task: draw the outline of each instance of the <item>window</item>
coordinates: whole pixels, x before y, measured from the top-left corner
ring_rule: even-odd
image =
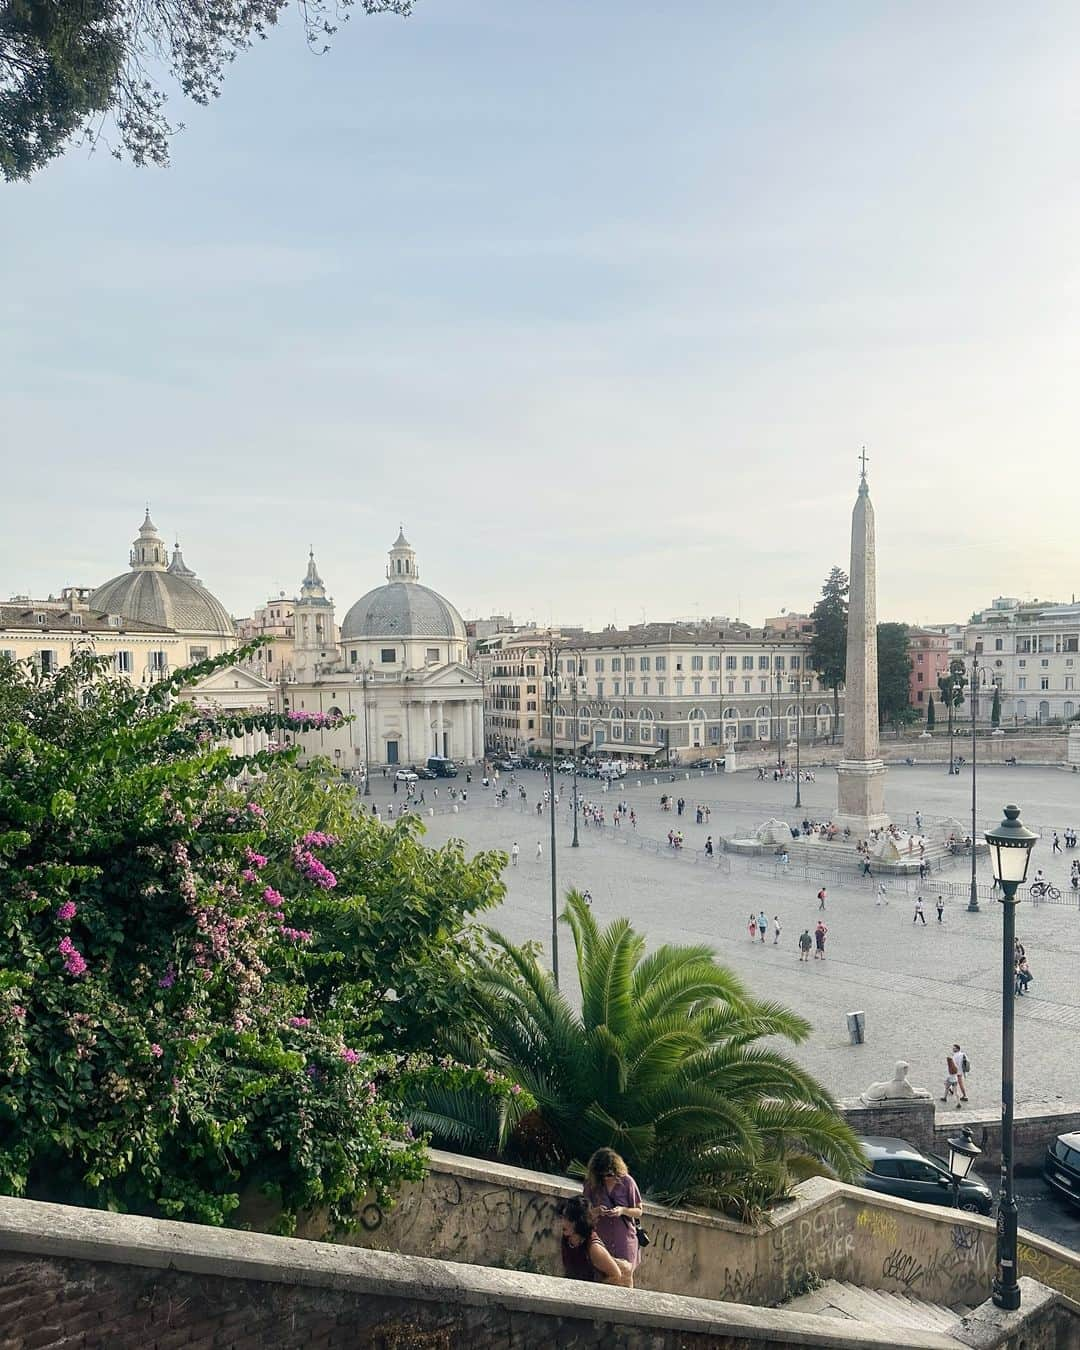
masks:
[[[649,681],[647,678],[641,680],[641,690],[642,696],[647,696],[649,692]]]
[[[798,655],[792,655],[790,659],[790,669],[795,670],[800,669],[801,665],[801,657]]]
[[[692,680],[692,692],[699,695],[701,692],[702,681],[699,677]]]
[[[635,690],[635,680],[628,678],[626,681],[626,692],[628,696],[634,696]]]
[[[603,673],[604,669],[604,662],[603,658],[594,658],[594,673]]]
[[[704,669],[703,658],[700,654],[696,654],[691,657],[691,671],[700,671]]]
[[[1019,668],[1026,668],[1026,659],[1019,659],[1017,663]]]
[[[681,678],[676,678],[675,683],[675,691],[676,697],[683,697],[685,680]]]
[[[158,650],[149,652],[149,662],[151,670],[157,672],[165,671],[167,667],[167,652]]]
[[[596,696],[601,699],[604,695],[604,681],[601,679],[597,679],[596,684]]]
[[[759,679],[760,691],[761,693],[765,693],[769,692],[769,687],[770,683],[768,678],[767,677]]]
[[[426,663],[437,663],[440,658],[440,649],[437,647],[430,647],[426,649]]]
[[[83,621],[82,616],[78,614],[73,614],[71,617],[71,622],[74,627],[82,627]]]
[[[1004,646],[1002,638],[996,638],[994,641],[994,651],[1002,651]]]
[[[647,655],[640,656],[639,665],[640,672],[646,672],[650,670],[651,666],[651,658]]]
[[[920,671],[917,674],[917,682],[921,684],[924,682],[924,672]]]
[[[742,670],[754,670],[754,659],[752,655],[744,655],[742,658]]]
[[[529,712],[533,712],[537,711],[537,705],[536,700],[527,700],[526,711]]]
[[[680,653],[676,656],[676,660],[675,667],[676,671],[682,671],[683,667],[683,657]]]
[[[624,663],[625,673],[632,673],[635,669],[635,658],[631,656],[625,658]]]
[[[936,1183],[945,1175],[931,1164],[918,1159],[904,1158],[900,1160],[900,1170],[904,1179],[915,1182]]]
[[[758,670],[768,670],[770,666],[770,659],[768,655],[759,655],[758,660]]]
[[[893,1158],[882,1158],[873,1160],[871,1171],[874,1175],[893,1178],[899,1178],[899,1163],[897,1159]]]
[[[662,655],[657,655],[655,659],[655,669],[658,673],[666,670],[666,656]]]
[[[380,657],[381,663],[388,664],[394,663],[396,658],[396,648],[381,649]]]
[[[350,649],[349,656],[350,665],[357,665],[358,653],[357,649]]]
[[[42,675],[54,673],[57,667],[55,651],[48,649],[43,649],[39,651],[40,666]]]
[[[1040,664],[1042,668],[1047,668],[1049,665],[1049,660],[1044,658],[1045,659],[1041,659]]]
[[[784,655],[777,655],[775,658],[775,668],[778,670],[784,670],[786,667],[786,660]]]
[[[1068,675],[1064,677],[1064,687],[1066,691],[1072,691],[1074,688],[1074,676]]]
[[[1040,678],[1040,690],[1049,690],[1050,684],[1049,677],[1044,676]]]
[[[611,669],[612,673],[621,672],[622,662],[620,657],[613,657],[611,660]]]
[[[918,663],[923,663],[925,658],[923,653],[919,652],[916,658]]]
[[[720,669],[720,660],[719,655],[710,655],[708,661],[708,669],[711,671],[715,671]]]
[[[709,681],[711,695],[717,695],[719,691],[719,681],[714,678]]]
[[[44,626],[46,622],[46,615],[42,612],[35,613],[35,620],[39,625]]]
[[[205,646],[193,646],[189,648],[189,659],[191,663],[196,663],[208,660],[208,648]]]
[[[665,695],[666,683],[665,679],[658,679],[657,684],[657,695],[662,697]]]
[[[743,684],[743,693],[748,695],[751,691],[751,680],[748,678],[744,678],[742,682]]]
[[[726,687],[726,692],[733,695],[735,691],[735,679],[729,678],[725,681]]]
[[[621,682],[618,680],[613,680],[612,685],[612,693],[614,697],[620,696],[620,686]]]
[[[917,693],[917,701],[921,703],[924,699],[924,691],[920,689]]]
[[[1022,690],[1026,690],[1027,684],[1026,677],[1020,676],[1022,677],[1018,677],[1017,685],[1018,689]]]
[[[737,667],[737,657],[733,655],[725,655],[724,666],[725,670],[735,670]]]
[[[125,650],[116,652],[114,657],[115,667],[118,673],[127,674],[132,673],[134,665],[133,654],[131,651]]]

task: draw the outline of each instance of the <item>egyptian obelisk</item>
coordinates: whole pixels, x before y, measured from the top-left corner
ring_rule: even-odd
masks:
[[[864,840],[871,830],[889,824],[884,804],[885,770],[879,750],[878,687],[877,657],[875,523],[869,493],[864,452],[859,487],[852,518],[849,601],[846,656],[844,757],[838,767],[838,807],[835,822]]]

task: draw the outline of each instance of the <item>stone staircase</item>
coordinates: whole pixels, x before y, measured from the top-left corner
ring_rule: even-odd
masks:
[[[828,868],[850,873],[856,877],[862,870],[863,860],[857,851],[855,843],[837,839],[829,843],[804,840],[800,837],[791,841],[788,850],[793,865],[815,868]],[[917,852],[909,857],[905,854],[898,863],[883,863],[877,860],[871,862],[872,871],[883,876],[917,875],[919,856]],[[936,873],[944,862],[955,860],[945,843],[926,840],[925,857]]]
[[[829,1280],[816,1290],[798,1297],[783,1305],[785,1311],[816,1314],[824,1318],[849,1320],[869,1324],[876,1327],[931,1331],[947,1335],[956,1329],[962,1316],[971,1310],[964,1306],[948,1307],[924,1302],[904,1296],[867,1289],[845,1282]]]

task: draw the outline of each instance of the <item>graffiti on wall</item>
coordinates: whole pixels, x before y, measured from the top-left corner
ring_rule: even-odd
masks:
[[[844,1200],[838,1199],[788,1222],[773,1231],[771,1238],[773,1259],[781,1267],[786,1288],[801,1286],[809,1276],[826,1274],[831,1275],[836,1266],[855,1251],[854,1225]]]

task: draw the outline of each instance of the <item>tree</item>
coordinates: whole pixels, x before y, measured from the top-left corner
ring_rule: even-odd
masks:
[[[832,690],[834,705],[831,739],[835,740],[839,719],[839,691],[846,677],[847,617],[849,585],[848,575],[838,567],[833,567],[822,588],[822,596],[813,609],[814,632],[810,649],[810,660],[823,685]]]
[[[562,993],[534,955],[492,932],[501,959],[490,966],[482,995],[490,1060],[536,1101],[535,1112],[519,1121],[516,1135],[542,1139],[554,1166],[580,1169],[597,1146],[608,1145],[621,1152],[644,1189],[663,1203],[693,1202],[718,1205],[746,1216],[785,1194],[793,1180],[827,1167],[848,1179],[860,1168],[859,1146],[826,1090],[790,1058],[763,1040],[776,1037],[797,1045],[810,1033],[808,1022],[778,1004],[753,998],[707,946],[662,946],[646,956],[644,938],[621,918],[601,930],[583,897],[571,891],[562,917],[573,933],[581,1004]]]
[[[423,1153],[385,1089],[396,1084],[399,1064],[378,1052],[380,1000],[355,994],[345,1019],[333,1005],[312,1007],[305,975],[310,952],[333,944],[334,926],[322,911],[309,931],[297,919],[337,886],[327,837],[268,830],[263,808],[233,790],[237,778],[275,769],[274,753],[233,758],[223,744],[249,730],[279,732],[286,718],[202,716],[175,698],[180,688],[236,660],[236,652],[187,669],[144,691],[109,676],[107,660],[83,653],[52,677],[0,660],[0,1086],[0,1193],[221,1224],[250,1187],[276,1196],[285,1230],[298,1211],[319,1208],[340,1228],[353,1227],[369,1193],[388,1198],[398,1182],[422,1175]],[[295,713],[293,726],[326,725],[323,715]]]
[[[168,140],[178,129],[166,117],[167,96],[147,72],[166,70],[185,96],[203,106],[219,94],[228,64],[258,38],[266,38],[289,0],[79,0],[10,0],[0,8],[0,169],[7,180],[26,179],[66,148],[80,132],[92,143],[99,137],[101,121],[111,115],[121,146],[136,164],[168,164]],[[297,0],[308,44],[322,51],[335,31],[337,14],[354,0]],[[413,0],[358,0],[365,13],[409,14]]]
[[[932,692],[928,692],[928,697],[926,726],[929,731],[933,731],[936,725],[936,714],[934,700]]]
[[[958,773],[953,750],[954,720],[954,710],[964,702],[964,691],[967,684],[964,663],[961,658],[954,658],[950,661],[948,672],[938,678],[938,682],[941,699],[948,711],[949,757],[949,774]]]
[[[991,713],[991,723],[993,728],[999,727],[1001,719],[1001,708],[1000,687],[995,683],[994,689]]]
[[[879,721],[883,724],[888,721],[897,728],[913,721],[916,715],[910,703],[910,680],[912,664],[908,646],[908,624],[890,622],[877,624],[878,699],[879,707]]]

